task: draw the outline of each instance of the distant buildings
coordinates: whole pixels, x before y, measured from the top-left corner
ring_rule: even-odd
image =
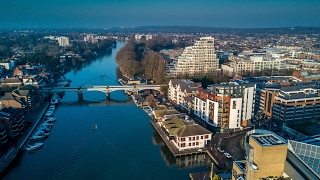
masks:
[[[152,35],[150,34],[145,35],[143,34],[135,34],[135,40],[138,41],[142,38],[146,38],[144,39],[148,40],[152,39]]]
[[[69,37],[63,36],[46,36],[43,38],[46,38],[52,40],[57,40],[59,45],[59,46],[64,47],[70,46],[69,39]]]
[[[196,41],[193,46],[187,47],[184,50],[182,54],[174,59],[173,62],[167,65],[167,72],[168,76],[172,77],[176,77],[179,75],[187,76],[191,76],[191,77],[214,72],[219,68],[219,61],[216,57],[214,46],[214,38],[210,37],[203,37]]]
[[[235,74],[240,74],[240,75],[245,72],[259,72],[263,70],[277,71],[286,69],[286,67],[284,59],[274,58],[265,57],[261,56],[248,56],[250,57],[244,56],[231,56],[233,55],[229,56],[229,62],[225,64],[221,65],[221,69],[222,69],[224,73],[231,76]]]

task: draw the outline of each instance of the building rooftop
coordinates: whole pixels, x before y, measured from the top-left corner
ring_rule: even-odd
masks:
[[[286,143],[279,138],[275,136],[272,134],[266,134],[262,135],[252,135],[252,138],[262,146],[270,146],[286,144]]]
[[[298,140],[289,140],[288,147],[289,151],[291,152],[304,164],[315,174],[316,174],[319,179],[320,177],[320,148],[319,144],[320,138],[319,139],[320,134],[315,136]]]

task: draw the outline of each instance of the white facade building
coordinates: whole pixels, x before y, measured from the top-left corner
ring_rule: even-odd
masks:
[[[201,84],[197,83],[195,83],[189,80],[175,79],[171,79],[169,83],[168,94],[168,98],[172,101],[178,105],[183,105],[187,104],[185,97],[193,96],[198,94],[201,89]]]
[[[232,129],[239,128],[246,125],[247,121],[253,117],[254,105],[254,97],[255,89],[254,85],[230,83],[231,84],[225,84],[213,85],[208,87],[208,91],[200,91],[198,96],[194,97],[194,114],[211,126]]]
[[[59,45],[59,46],[64,47],[70,46],[69,41],[69,37],[61,36],[62,37],[57,37],[57,38]]]
[[[175,58],[172,63],[167,66],[167,74],[171,77],[176,77],[179,75],[183,75],[196,76],[202,74],[210,73],[213,72],[218,69],[219,64],[219,60],[216,57],[214,46],[214,38],[210,37],[204,37],[196,41],[194,45],[189,47],[186,47],[183,52],[182,55]]]

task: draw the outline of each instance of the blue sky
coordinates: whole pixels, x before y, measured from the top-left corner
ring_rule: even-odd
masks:
[[[320,0],[217,0],[119,0],[19,0],[0,0],[0,28],[33,28],[37,27],[42,28],[103,28],[125,26],[164,26],[168,25],[189,26],[228,27],[241,28],[289,27],[298,26],[320,26]]]

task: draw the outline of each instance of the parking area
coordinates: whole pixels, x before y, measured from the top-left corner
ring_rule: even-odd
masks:
[[[225,156],[224,153],[228,153],[233,157],[229,158],[225,158],[227,159],[234,160],[240,160],[245,159],[245,151],[243,147],[242,145],[241,147],[241,140],[245,135],[247,131],[243,131],[233,136],[228,136],[228,134],[226,133],[217,133],[213,136],[212,141],[212,147],[218,151],[218,153],[220,153]],[[221,151],[222,149],[223,151],[223,152]],[[219,150],[220,147],[220,152]]]

